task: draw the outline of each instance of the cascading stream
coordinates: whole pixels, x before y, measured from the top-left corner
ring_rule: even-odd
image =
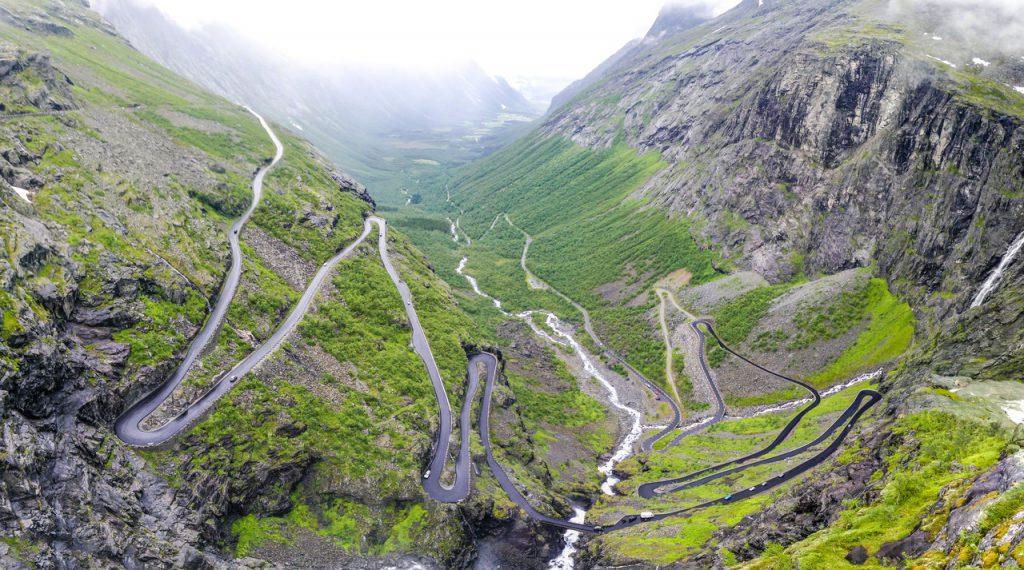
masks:
[[[551,343],[572,349],[582,363],[587,374],[601,384],[607,392],[609,403],[626,414],[631,420],[630,430],[618,445],[610,458],[598,467],[598,471],[605,475],[605,479],[601,486],[601,491],[607,495],[615,495],[614,485],[621,480],[614,475],[614,466],[629,457],[632,453],[634,446],[641,436],[644,429],[641,412],[621,402],[618,391],[599,370],[591,357],[556,315],[546,311],[532,310],[519,313],[514,316],[525,322],[538,336]],[[566,570],[574,568],[574,557],[580,532],[568,528],[563,535],[565,545],[561,554],[551,562],[549,569]],[[511,315],[502,308],[501,301],[481,290],[476,279],[464,271],[469,257],[463,257],[455,271],[470,284],[473,291],[480,296],[491,300],[495,306],[505,315]],[[533,319],[534,314],[545,315],[545,323],[555,335],[549,334],[536,324]],[[587,510],[574,506],[575,515],[569,522],[584,523]]]
[[[980,306],[991,292],[997,287],[1007,266],[1011,264],[1024,245],[1024,232],[1021,232],[1010,245],[1000,262],[983,284],[970,306],[972,308]]]

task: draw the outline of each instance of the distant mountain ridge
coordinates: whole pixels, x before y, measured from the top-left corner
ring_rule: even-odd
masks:
[[[503,78],[491,76],[475,63],[470,62],[439,70],[384,69],[340,64],[335,68],[315,68],[294,62],[253,42],[221,24],[186,30],[156,8],[128,0],[110,0],[95,4],[95,8],[123,34],[136,48],[173,70],[226,97],[258,107],[283,124],[299,129],[340,165],[362,178],[393,167],[380,159],[392,153],[389,140],[452,129],[471,130],[477,126],[504,117],[532,118],[541,112]]]
[[[549,108],[549,113],[554,111],[599,82],[613,68],[623,59],[646,42],[655,41],[667,34],[675,34],[695,27],[710,20],[715,16],[711,5],[695,4],[667,4],[661,10],[657,18],[644,37],[631,40],[582,78],[573,82],[552,98]]]

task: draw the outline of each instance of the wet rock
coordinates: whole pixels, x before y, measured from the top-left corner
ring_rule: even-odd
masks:
[[[868,553],[865,547],[859,545],[852,548],[845,557],[848,562],[855,565],[862,565],[868,560]]]
[[[882,562],[891,564],[906,560],[913,559],[924,553],[930,545],[930,541],[927,533],[922,530],[918,530],[903,539],[882,544],[875,556]]]
[[[361,184],[348,174],[340,171],[333,171],[331,174],[332,179],[338,184],[340,190],[352,192],[361,199],[369,204],[372,208],[376,208],[376,203],[370,195],[366,187]]]
[[[10,88],[8,92],[10,98],[2,104],[5,109],[7,104],[22,105],[30,105],[42,111],[70,109],[75,107],[71,91],[71,80],[53,67],[48,54],[22,50],[8,44],[0,44],[0,83]],[[58,24],[33,17],[19,17],[0,7],[0,19],[17,22],[20,27],[41,30],[59,35],[70,35],[70,30]],[[34,78],[28,79],[23,77],[23,72],[30,72]],[[42,82],[41,86],[36,84],[36,78]]]
[[[75,323],[89,327],[109,327],[117,329],[128,328],[140,320],[140,316],[134,307],[121,305],[91,308],[79,306],[75,308],[71,316]]]

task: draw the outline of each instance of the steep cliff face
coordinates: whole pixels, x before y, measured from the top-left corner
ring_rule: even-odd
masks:
[[[1024,98],[1003,81],[1022,83],[1019,69],[1008,56],[999,71],[972,62],[964,53],[987,57],[1000,47],[958,43],[954,48],[922,34],[918,20],[890,15],[884,2],[825,1],[781,2],[746,2],[722,17],[687,32],[670,35],[623,58],[589,94],[552,112],[543,128],[548,134],[566,136],[586,147],[606,147],[619,135],[637,150],[657,150],[670,165],[649,180],[636,194],[677,216],[699,220],[699,235],[738,267],[753,269],[774,281],[784,281],[799,273],[830,272],[872,264],[928,319],[942,320],[966,311],[978,289],[1022,229],[1024,174]],[[1010,270],[1003,282],[1004,293],[1020,286],[1020,273]],[[950,65],[936,60],[932,52],[957,60]]]

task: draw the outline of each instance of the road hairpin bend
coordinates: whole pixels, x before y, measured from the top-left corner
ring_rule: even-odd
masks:
[[[452,409],[428,340],[418,318],[411,292],[401,279],[388,256],[386,220],[376,216],[366,218],[361,236],[321,266],[290,313],[269,339],[225,373],[204,394],[192,402],[179,415],[155,429],[145,431],[140,424],[171,396],[210,342],[216,338],[241,277],[241,251],[238,235],[259,203],[265,174],[283,157],[284,148],[264,119],[251,110],[276,146],[274,158],[257,172],[252,184],[253,200],[248,210],[230,226],[228,237],[232,261],[213,310],[172,375],[162,384],[129,407],[115,422],[114,433],[128,445],[144,447],[162,444],[189,428],[248,373],[279,347],[307,313],[319,289],[335,266],[366,239],[375,225],[378,230],[378,244],[381,261],[399,293],[413,334],[412,347],[423,363],[439,404],[439,428],[423,484],[428,497],[443,502],[458,502],[470,495],[470,434],[471,410],[480,382],[480,367],[486,372],[478,427],[488,466],[510,499],[533,520],[568,529],[593,533],[606,532],[676,516],[713,506],[734,502],[770,490],[826,461],[841,445],[862,415],[882,397],[874,390],[861,390],[843,413],[813,441],[776,455],[768,455],[787,439],[804,417],[820,403],[820,395],[811,385],[764,368],[732,350],[718,336],[709,322],[700,320],[690,323],[700,340],[700,363],[716,398],[716,412],[710,420],[683,427],[673,443],[724,419],[725,404],[705,360],[703,327],[723,349],[748,364],[811,392],[812,402],[791,419],[770,444],[750,454],[671,479],[641,485],[637,492],[643,499],[692,488],[747,469],[797,457],[836,435],[828,445],[802,462],[758,485],[686,508],[655,514],[629,515],[608,526],[569,522],[543,514],[533,507],[494,457],[490,435],[490,414],[493,389],[499,374],[499,358],[488,351],[468,357],[466,394],[460,414],[460,444],[451,485],[442,483],[453,425]],[[655,442],[679,428],[681,412],[673,398],[608,348],[603,349],[608,358],[618,362],[673,408],[674,418],[667,427],[641,444],[643,451],[651,451]],[[604,346],[587,327],[599,347]]]

